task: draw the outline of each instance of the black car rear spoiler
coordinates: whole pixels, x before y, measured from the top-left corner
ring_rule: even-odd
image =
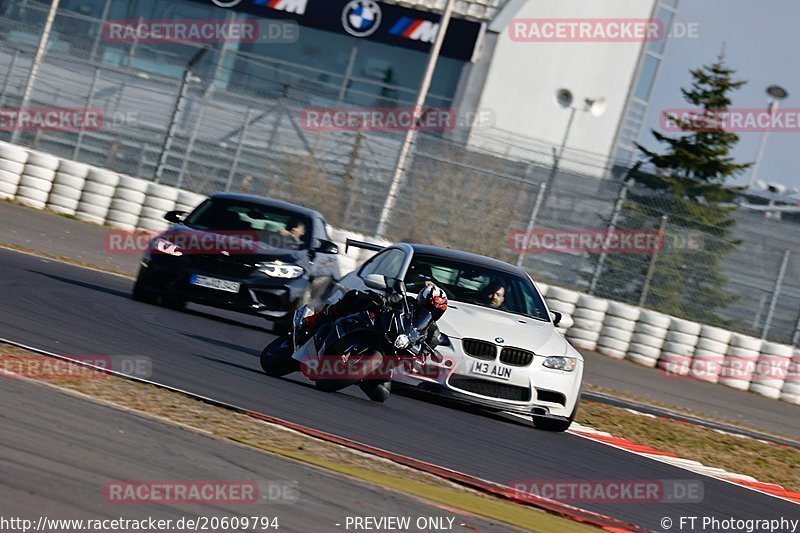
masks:
[[[368,242],[355,240],[351,239],[346,239],[345,253],[348,253],[350,246],[363,249],[374,251],[380,251],[387,247],[386,246]]]

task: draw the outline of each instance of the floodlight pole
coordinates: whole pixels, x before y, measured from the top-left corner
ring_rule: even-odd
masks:
[[[392,179],[389,191],[382,210],[376,232],[376,238],[385,239],[389,218],[396,201],[400,188],[405,176],[405,169],[411,149],[417,134],[415,124],[406,132],[406,136],[398,157],[394,175]],[[440,24],[436,39],[431,50],[426,69],[415,105],[412,116],[416,118],[420,115],[428,94],[437,63],[455,5],[455,0],[448,0]]]
[[[29,104],[38,72],[45,55],[55,17],[56,16],[60,0],[52,0],[48,14],[45,23],[26,83],[19,108],[19,114],[26,110]],[[21,132],[21,128],[15,128],[9,141],[13,144],[17,143]]]

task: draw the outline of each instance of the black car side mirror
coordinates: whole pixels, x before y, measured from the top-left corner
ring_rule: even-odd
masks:
[[[553,322],[554,327],[558,327],[562,319],[562,313],[553,311],[552,313],[551,311]]]
[[[339,250],[337,245],[331,241],[320,239],[319,244],[313,251],[324,254],[338,254]]]
[[[166,213],[163,218],[168,221],[174,223],[179,223],[183,221],[188,213],[183,211],[179,211],[171,211]]]

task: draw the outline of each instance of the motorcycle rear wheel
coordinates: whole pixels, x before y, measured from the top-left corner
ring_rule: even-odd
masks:
[[[391,393],[391,381],[373,380],[365,380],[358,385],[371,401],[379,403],[384,403],[389,397]]]

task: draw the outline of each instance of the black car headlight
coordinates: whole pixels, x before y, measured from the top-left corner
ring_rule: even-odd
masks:
[[[176,256],[181,256],[184,254],[181,250],[178,245],[166,239],[160,237],[156,237],[153,242],[153,248],[159,252],[167,255]]]
[[[544,359],[543,367],[570,372],[576,368],[577,364],[577,359],[573,357],[559,356],[549,356]]]
[[[305,269],[297,265],[285,264],[279,261],[275,261],[269,262],[258,263],[256,266],[259,271],[271,277],[287,279],[295,279],[301,277],[305,273]]]

